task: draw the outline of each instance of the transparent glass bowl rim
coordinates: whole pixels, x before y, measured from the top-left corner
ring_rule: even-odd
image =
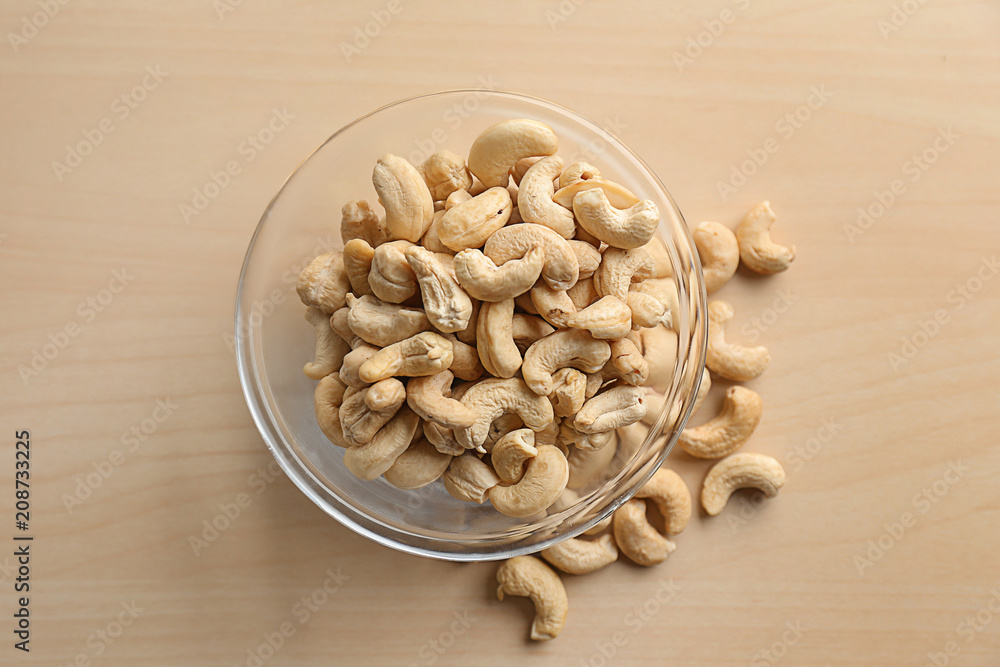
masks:
[[[254,375],[250,370],[249,343],[240,333],[243,316],[243,286],[258,237],[273,208],[290,182],[316,154],[350,128],[387,109],[429,98],[466,94],[507,97],[549,107],[605,134],[644,169],[662,192],[681,223],[679,227],[690,249],[695,247],[681,212],[667,189],[646,162],[619,138],[593,121],[562,105],[540,97],[493,89],[466,88],[442,90],[403,98],[381,106],[357,118],[340,128],[312,151],[293,169],[264,209],[247,249],[238,282],[235,313],[235,347],[239,376],[245,400],[254,422],[268,449],[284,472],[300,490],[325,512],[353,531],[379,544],[409,554],[456,562],[499,560],[537,552],[554,544],[581,534],[603,520],[633,496],[669,456],[693,409],[693,400],[685,399],[686,404],[676,423],[673,433],[652,465],[643,465],[645,471],[638,480],[628,479],[629,488],[621,493],[596,516],[572,529],[553,536],[540,543],[516,546],[500,551],[479,552],[471,551],[442,551],[410,544],[392,538],[395,528],[379,523],[377,518],[369,517],[390,534],[383,534],[361,524],[349,515],[347,508],[338,507],[339,501],[323,496],[313,487],[315,483],[295,459],[289,456],[266,410],[260,405]],[[700,386],[707,345],[706,325],[697,321],[704,316],[707,299],[698,252],[690,252],[695,278],[689,297],[695,301],[694,315],[690,324],[691,339],[685,363],[695,362],[697,368],[691,396],[696,394]]]

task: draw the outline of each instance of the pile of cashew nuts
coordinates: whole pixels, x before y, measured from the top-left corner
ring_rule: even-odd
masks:
[[[443,149],[418,166],[390,153],[379,158],[371,177],[384,217],[365,200],[349,201],[342,210],[343,251],[317,256],[300,274],[296,288],[316,335],[316,353],[303,372],[317,383],[314,396],[317,424],[330,442],[344,449],[344,466],[364,480],[383,479],[401,489],[418,489],[440,480],[453,498],[491,506],[508,517],[529,518],[572,506],[582,493],[609,474],[612,459],[637,452],[664,404],[679,346],[673,324],[677,295],[667,248],[656,234],[660,214],[654,201],[642,200],[586,162],[564,165],[553,130],[539,121],[517,118],[492,124],[472,143],[467,160]],[[593,572],[617,560],[619,551],[641,566],[662,563],[676,546],[666,536],[682,532],[691,515],[691,495],[680,476],[664,467],[625,505],[580,538],[565,540],[540,554],[509,559],[498,570],[498,595],[530,596],[537,609],[531,639],[553,639],[564,626],[569,603],[557,570],[576,575]],[[719,514],[735,489],[752,486],[773,497],[785,479],[779,463],[761,454],[732,453],[746,442],[761,419],[761,399],[754,391],[737,385],[728,390],[722,412],[707,424],[684,431],[678,444],[693,457],[721,460],[706,477],[701,500],[708,515]],[[768,232],[775,215],[765,201],[748,214],[735,233],[719,223],[702,223],[693,231],[710,293],[733,277],[739,262],[759,273],[774,273],[789,267],[795,251],[773,243]],[[709,351],[695,410],[709,392],[710,372],[736,382],[759,377],[770,361],[767,349],[726,343],[724,325],[734,314],[728,302],[709,303]],[[646,499],[656,505],[665,522],[662,532],[646,519]]]

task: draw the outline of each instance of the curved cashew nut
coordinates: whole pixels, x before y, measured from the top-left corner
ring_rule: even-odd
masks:
[[[570,451],[568,458],[569,470],[568,487],[577,490],[589,487],[609,476],[615,471],[609,469],[617,451],[616,435],[614,431],[610,431],[605,434],[600,434],[600,439],[606,441],[602,447],[588,448],[578,445]]]
[[[487,187],[506,187],[510,170],[523,158],[553,155],[558,149],[558,139],[551,128],[540,122],[528,119],[513,119],[498,122],[483,131],[475,140],[470,148],[468,166],[471,172]]]
[[[372,295],[373,293],[368,282],[368,277],[374,257],[374,248],[366,241],[362,239],[353,239],[346,242],[343,252],[343,260],[346,273],[350,283],[353,294],[357,296]]]
[[[582,281],[593,276],[602,261],[602,255],[597,248],[585,241],[570,238],[567,242],[576,255],[579,267],[579,280]]]
[[[650,200],[643,200],[625,210],[613,208],[603,189],[593,188],[578,192],[573,199],[573,211],[580,226],[595,237],[613,247],[625,249],[637,248],[649,242],[656,230],[659,220],[659,212],[655,203]]]
[[[712,516],[718,515],[722,510],[735,490],[745,488],[757,488],[768,498],[774,498],[785,483],[785,474],[781,465],[772,457],[757,453],[736,453],[718,462],[709,472],[704,482],[701,498],[702,504],[707,513]]]
[[[595,287],[593,278],[580,279],[573,287],[566,291],[567,295],[575,307],[577,311],[581,310],[591,305],[601,298],[597,292]]]
[[[576,228],[572,211],[554,202],[553,197],[555,189],[553,181],[562,171],[563,161],[560,157],[553,155],[542,159],[529,168],[519,183],[517,203],[521,217],[525,222],[539,224],[551,229],[565,239],[573,238]]]
[[[644,391],[641,387],[619,386],[598,394],[586,402],[574,420],[573,427],[584,433],[597,433],[620,428],[639,421],[646,413],[647,408]]]
[[[626,299],[626,303],[630,311],[633,331],[645,328],[651,328],[665,323],[668,313],[667,306],[662,299],[657,298],[643,291],[629,289]]]
[[[541,318],[537,316],[520,313],[514,313],[511,324],[512,337],[519,350],[523,354],[531,344],[555,331],[555,329]]]
[[[381,245],[375,249],[368,280],[373,293],[381,300],[391,303],[401,303],[414,295],[417,290],[417,283],[416,276],[406,259],[405,252],[412,244],[407,241],[393,241]]]
[[[652,387],[660,393],[666,393],[671,385],[678,352],[678,337],[677,333],[663,326],[640,330],[640,338],[643,344],[644,356],[648,364],[648,375],[643,384]]]
[[[406,398],[406,389],[400,381],[394,378],[388,378],[356,392],[346,397],[339,411],[342,431],[346,440],[353,446],[362,445],[370,441],[379,430],[395,415]]]
[[[451,454],[442,454],[424,438],[420,438],[414,443],[409,445],[407,449],[395,459],[394,463],[384,472],[385,479],[394,486],[401,489],[415,489],[424,487],[440,478],[448,467],[453,458]]]
[[[386,154],[379,158],[373,171],[372,181],[379,200],[386,212],[385,225],[392,238],[415,242],[419,241],[431,223],[434,211],[431,195],[421,173],[405,159],[391,154]]]
[[[489,498],[495,509],[504,515],[519,518],[524,518],[545,510],[556,500],[567,484],[569,472],[567,459],[558,448],[550,445],[537,446],[537,454],[528,460],[524,474],[516,484],[494,486],[489,491]]]
[[[542,396],[549,396],[554,388],[553,373],[560,368],[572,367],[587,373],[598,372],[609,359],[611,354],[611,347],[606,341],[594,339],[586,330],[574,329],[562,329],[537,341],[526,351],[522,368],[522,373],[525,381],[532,391]]]
[[[675,544],[661,535],[646,519],[646,506],[644,501],[633,498],[615,512],[613,524],[614,536],[620,550],[631,560],[641,566],[652,566],[663,562],[676,548]]]
[[[513,204],[507,190],[501,187],[494,187],[466,201],[447,209],[437,225],[437,233],[442,243],[453,251],[479,247],[495,232],[506,225],[511,215]]]
[[[607,364],[604,370],[605,378],[612,377],[620,379],[632,386],[641,386],[647,381],[650,371],[650,365],[633,341],[627,338],[611,342],[611,357],[609,361],[610,369]]]
[[[384,302],[373,296],[363,296],[358,298],[350,294],[346,296],[349,309],[347,316],[347,323],[351,332],[369,344],[379,347],[388,346],[430,329],[431,324],[424,312],[418,309],[404,307],[400,305]]]
[[[439,150],[426,159],[418,169],[423,177],[433,201],[446,200],[451,194],[459,190],[467,190],[472,184],[471,176],[462,157],[448,150]]]
[[[588,330],[594,338],[615,340],[623,338],[631,329],[632,325],[630,308],[621,300],[612,296],[605,296],[594,303],[581,310],[566,316],[563,320],[568,327]]]
[[[461,402],[474,411],[477,417],[476,421],[472,427],[455,431],[456,440],[467,449],[481,449],[485,441],[491,423],[503,414],[511,412],[515,413],[523,420],[524,425],[536,432],[542,430],[553,421],[554,416],[551,404],[547,399],[532,392],[521,378],[500,379],[492,378],[475,383],[461,398]]]
[[[342,253],[332,252],[320,255],[311,261],[299,275],[297,280],[296,291],[302,302],[307,306],[318,308],[329,316],[344,306],[346,294],[350,291],[351,287],[344,265]]]
[[[522,361],[520,353],[511,335],[514,304],[512,298],[498,302],[484,302],[481,307],[480,314],[477,324],[477,345],[479,357],[487,372],[495,376],[505,378],[513,377],[521,365]]]
[[[569,368],[562,368],[553,373],[553,391],[548,397],[553,406],[554,414],[559,417],[567,417],[576,414],[582,407],[586,399],[587,375],[577,369]]]
[[[319,382],[314,393],[314,407],[318,425],[330,442],[345,449],[353,445],[344,437],[339,417],[339,409],[343,402],[345,391],[345,387],[335,375],[328,375]]]
[[[370,383],[398,375],[413,377],[427,375],[433,375],[449,368],[453,360],[453,347],[450,341],[437,334],[430,332],[424,332],[381,349],[361,365],[358,374],[361,381]]]
[[[584,190],[599,189],[603,191],[610,204],[616,209],[627,209],[641,202],[631,191],[617,183],[599,177],[577,180],[562,186],[553,194],[552,201],[571,210],[575,196]]]
[[[567,290],[556,290],[545,282],[540,280],[529,290],[530,298],[536,312],[546,321],[554,327],[565,328],[568,316],[576,312],[576,307],[569,295]]]
[[[545,263],[540,275],[552,289],[564,290],[576,283],[579,277],[579,265],[575,253],[565,239],[547,227],[529,222],[507,226],[496,231],[486,242],[483,250],[485,255],[499,266],[511,260],[523,257],[533,248],[540,247],[545,250]]]
[[[440,331],[448,333],[464,330],[468,325],[473,311],[471,299],[462,289],[453,275],[433,253],[417,245],[406,249],[405,256],[417,278],[426,315],[432,325]]]
[[[579,161],[571,164],[564,169],[560,174],[558,180],[558,187],[562,189],[574,183],[586,181],[601,177],[599,169],[593,165],[583,161]],[[570,202],[567,208],[571,208],[571,199]]]
[[[630,285],[629,290],[654,297],[664,304],[665,312],[661,323],[668,328],[674,328],[674,321],[673,314],[679,312],[679,308],[676,283],[670,278],[652,278]]]
[[[490,489],[499,484],[500,480],[494,471],[474,454],[470,452],[466,452],[453,458],[448,468],[442,476],[442,480],[446,489],[450,495],[459,500],[481,504],[487,500]]]
[[[529,168],[545,156],[533,156],[531,157],[523,158],[516,163],[510,170],[510,176],[516,185],[519,185],[522,178]]]
[[[436,422],[448,428],[467,428],[475,422],[475,414],[467,407],[457,400],[450,398],[453,374],[447,370],[433,375],[413,378],[408,382],[406,390],[406,400],[411,409],[423,419]]]
[[[311,307],[306,309],[305,318],[315,328],[316,342],[314,357],[314,361],[306,363],[303,368],[305,375],[311,379],[318,380],[337,371],[342,364],[344,356],[350,351],[350,347],[331,327],[331,318],[317,308]]]
[[[642,248],[627,250],[616,248],[608,248],[603,255],[603,260],[594,275],[594,282],[597,293],[601,296],[613,296],[625,303],[631,283],[640,281],[653,277],[655,269],[652,257]]]
[[[618,557],[618,550],[610,533],[593,540],[587,540],[576,538],[565,540],[554,546],[540,552],[541,556],[550,564],[559,570],[570,574],[581,575],[592,573],[616,561]]]
[[[685,452],[694,457],[705,459],[721,458],[737,450],[749,439],[761,420],[762,400],[758,393],[741,386],[733,386],[728,389],[725,395],[723,407],[718,416],[701,426],[685,429],[678,438],[678,443]]]
[[[376,247],[390,240],[391,236],[376,213],[372,210],[369,203],[363,199],[346,203],[342,208],[341,234],[342,240],[345,244],[354,239],[362,239],[372,247]]]
[[[487,453],[491,453],[496,443],[505,436],[513,431],[524,427],[524,421],[515,413],[504,413],[490,423],[487,433],[486,440],[483,446]],[[536,446],[539,442],[542,431],[535,434]]]
[[[366,344],[362,343],[345,355],[339,374],[340,381],[347,386],[360,389],[370,384],[360,378],[360,368],[377,353],[379,352],[379,348]]]
[[[702,222],[693,229],[692,236],[701,260],[706,290],[709,294],[719,289],[727,283],[736,272],[740,257],[740,251],[735,234],[727,227],[719,223],[713,222]]]
[[[402,406],[394,417],[377,432],[367,444],[348,448],[344,455],[344,464],[354,475],[370,482],[383,474],[407,448],[412,440],[420,421],[419,417],[406,406]]]
[[[471,297],[485,301],[495,302],[513,298],[529,290],[538,279],[545,263],[545,251],[538,246],[529,250],[523,257],[510,260],[499,266],[477,249],[466,249],[455,255],[454,266],[457,280]]]
[[[776,218],[768,201],[764,201],[749,212],[737,227],[736,236],[739,247],[740,257],[745,265],[753,271],[764,274],[773,274],[787,269],[795,258],[795,247],[788,248],[772,242],[769,229]]]
[[[669,535],[682,533],[689,520],[692,512],[692,499],[687,486],[678,474],[672,470],[661,467],[640,490],[636,493],[635,498],[650,499],[655,503],[665,521],[665,533]]]
[[[732,305],[724,301],[715,300],[708,303],[708,315],[709,323],[706,365],[711,371],[727,379],[735,381],[749,381],[761,375],[770,363],[770,354],[765,346],[747,347],[728,343],[725,338],[725,324],[733,318],[734,312]]]
[[[534,444],[535,438],[534,432],[529,429],[522,428],[511,431],[497,441],[490,452],[491,461],[496,472],[502,482],[509,484],[515,484],[522,479],[525,469],[525,463],[537,455],[538,451]]]
[[[453,430],[435,422],[425,421],[423,424],[423,432],[424,436],[440,453],[458,456],[466,452],[465,448],[458,444],[455,439]]]
[[[498,588],[497,593],[498,599],[502,601],[505,595],[528,597],[534,602],[536,614],[531,627],[531,639],[538,641],[550,640],[556,638],[564,627],[568,611],[568,601],[565,589],[558,575],[540,559],[532,556],[518,556],[503,563],[497,571]]]

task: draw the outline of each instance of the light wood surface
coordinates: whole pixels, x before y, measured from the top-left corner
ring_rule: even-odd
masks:
[[[13,536],[14,431],[30,429],[32,446],[31,653],[13,650],[13,549],[4,548],[0,661],[13,664],[161,665],[243,665],[272,632],[295,630],[265,665],[603,664],[602,647],[617,664],[734,665],[869,665],[1000,664],[1000,425],[996,417],[1000,371],[1000,280],[996,273],[1000,136],[1000,6],[993,2],[595,2],[401,2],[398,13],[348,62],[341,45],[394,4],[244,0],[220,16],[210,1],[49,0],[60,9],[31,39],[0,45],[0,274],[3,284],[2,509]],[[284,477],[266,472],[271,459],[250,419],[227,342],[240,263],[260,214],[287,174],[332,131],[379,105],[420,92],[484,84],[546,97],[604,123],[642,154],[667,185],[690,222],[711,219],[734,225],[751,205],[768,198],[779,216],[774,236],[797,246],[798,258],[787,274],[761,279],[742,274],[720,294],[738,308],[732,337],[768,345],[773,365],[753,386],[764,396],[764,421],[747,447],[781,459],[789,479],[779,498],[758,507],[742,495],[718,519],[695,518],[666,564],[648,571],[622,562],[591,576],[566,579],[572,610],[561,638],[538,646],[526,641],[531,603],[494,600],[494,564],[458,565],[410,557],[372,544],[323,514]],[[188,540],[240,494],[251,504],[198,556]],[[241,170],[205,209],[185,221],[180,207],[233,159]],[[253,160],[240,144],[266,126],[275,108],[295,116]],[[2,32],[19,33],[45,3],[9,0],[0,9]],[[54,167],[88,132],[102,141],[70,172]],[[764,146],[767,159],[732,193],[718,187]],[[696,491],[707,467],[676,453],[670,461]],[[330,571],[343,581],[304,619],[300,600],[321,590]],[[87,498],[68,509],[65,499],[96,470],[109,471]],[[132,602],[143,611],[108,644],[96,632],[117,633],[119,612]],[[54,354],[37,376],[20,377],[36,352]],[[875,213],[866,231],[854,235],[859,206]],[[878,197],[898,180],[895,201],[879,214]],[[893,364],[905,337],[917,344],[913,357]],[[688,64],[674,58],[699,39],[705,45]],[[944,322],[929,337],[919,332],[938,310]],[[66,349],[44,348],[70,325]],[[910,161],[927,150],[926,171]]]

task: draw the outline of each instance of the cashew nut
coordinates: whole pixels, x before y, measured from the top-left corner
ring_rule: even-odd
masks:
[[[625,249],[637,248],[649,242],[656,230],[659,220],[659,212],[655,203],[650,200],[643,200],[624,210],[613,207],[603,189],[593,188],[580,191],[573,197],[573,211],[580,226],[595,237],[613,247]]]
[[[357,296],[369,295],[373,294],[368,279],[374,255],[374,249],[368,242],[362,239],[352,239],[345,244],[343,252],[343,260],[346,273],[350,283],[353,294]]]
[[[529,290],[530,298],[536,312],[546,321],[554,327],[565,327],[569,315],[576,312],[576,307],[569,295],[567,290],[558,290],[554,289],[544,281],[540,280]]]
[[[471,452],[467,452],[453,458],[448,468],[442,476],[442,480],[448,493],[459,500],[481,504],[487,500],[490,489],[495,487],[501,481],[489,465],[484,462]]]
[[[567,485],[569,470],[566,458],[558,448],[549,445],[537,446],[537,454],[528,460],[524,474],[516,484],[494,486],[489,491],[489,498],[495,509],[504,515],[519,518],[528,517],[544,510],[552,504]]]
[[[449,368],[456,378],[469,382],[478,380],[486,370],[480,361],[477,347],[462,342],[453,334],[442,334],[447,339],[452,343],[453,355],[453,360]]]
[[[438,373],[449,368],[453,360],[452,342],[433,332],[423,332],[404,340],[381,349],[361,365],[358,375],[361,380],[370,383],[398,375],[413,377]]]
[[[397,457],[393,463],[384,473],[385,480],[394,486],[401,489],[414,489],[421,488],[435,481],[442,476],[454,457],[448,454],[442,454],[424,438],[418,438],[416,442],[410,444],[408,448]]]
[[[497,231],[487,239],[483,250],[485,255],[491,259],[499,266],[511,260],[523,257],[533,248],[540,247],[545,250],[545,263],[540,275],[553,290],[566,290],[578,281],[579,273],[579,266],[576,254],[564,238],[545,226],[531,223],[523,223],[507,226]]]
[[[414,412],[404,405],[399,410],[394,417],[379,430],[367,444],[348,448],[344,455],[344,464],[353,474],[362,479],[370,481],[382,475],[408,447],[419,425],[420,419]]]
[[[432,375],[409,379],[406,391],[407,404],[423,419],[436,422],[448,428],[464,428],[472,425],[476,418],[472,411],[455,399],[450,398],[453,374],[448,370]]]
[[[435,211],[430,225],[420,241],[420,245],[433,252],[438,253],[453,253],[455,252],[443,244],[438,234],[438,225],[445,211]]]
[[[759,394],[745,387],[732,386],[726,392],[722,409],[718,416],[701,426],[685,429],[679,437],[678,443],[685,452],[694,457],[706,459],[714,459],[723,457],[735,451],[749,439],[761,420],[762,400]]]
[[[508,192],[503,187],[494,187],[445,211],[437,226],[437,233],[442,243],[453,251],[481,247],[492,234],[506,225],[510,217],[513,205]]]
[[[515,413],[504,413],[490,423],[485,441],[483,447],[487,453],[491,453],[496,443],[509,433],[524,427],[524,421]],[[543,443],[538,443],[541,432],[535,434],[536,445]]]
[[[510,170],[523,158],[553,155],[558,149],[558,139],[550,127],[538,121],[527,119],[512,119],[498,122],[483,131],[475,140],[470,148],[468,163],[469,170],[487,187],[506,187]]]
[[[701,261],[706,291],[711,293],[719,289],[727,283],[736,272],[740,257],[740,251],[735,234],[724,225],[714,222],[701,222],[692,233],[693,239],[699,254]]]
[[[448,333],[464,330],[468,325],[473,311],[471,299],[462,289],[453,275],[433,253],[417,245],[406,249],[405,256],[417,278],[426,315],[432,325],[440,331]]]
[[[773,274],[787,269],[795,258],[795,246],[790,248],[773,243],[770,234],[770,227],[776,219],[768,201],[764,201],[749,212],[737,227],[736,236],[739,247],[740,258],[747,267],[758,273]]]
[[[509,484],[515,484],[521,480],[524,474],[526,462],[537,455],[538,451],[534,444],[535,436],[534,432],[529,429],[521,428],[508,433],[497,441],[490,452],[491,461],[494,469],[502,482]]]
[[[487,372],[497,377],[512,378],[521,366],[522,358],[511,334],[514,303],[511,298],[500,302],[486,302],[482,304],[477,325],[477,344],[479,357]]]
[[[334,444],[345,449],[353,445],[344,437],[339,417],[339,409],[342,404],[346,388],[335,375],[329,375],[320,380],[314,392],[314,407],[318,425],[326,437]]]
[[[419,241],[431,223],[434,211],[432,197],[421,173],[406,160],[396,155],[387,154],[379,158],[373,171],[372,181],[379,200],[386,212],[385,225],[392,238],[415,242]]]
[[[564,324],[569,327],[588,330],[595,339],[622,339],[631,329],[631,309],[621,300],[612,296],[604,296],[596,302],[577,312],[566,315],[563,319]]]
[[[594,282],[597,293],[601,296],[614,296],[622,302],[626,301],[629,288],[631,283],[641,281],[654,276],[654,264],[651,256],[642,248],[627,250],[611,247],[604,252],[602,261],[594,275]]]
[[[662,321],[663,326],[674,329],[675,325],[673,314],[679,312],[679,306],[676,283],[670,278],[651,278],[631,285],[628,290],[651,296],[663,303],[665,311]]]
[[[433,201],[445,200],[454,192],[461,190],[467,190],[473,183],[463,158],[448,150],[439,150],[426,159],[418,169],[423,177]]]
[[[331,318],[318,308],[311,307],[306,309],[305,318],[315,329],[316,340],[314,361],[306,363],[303,368],[305,375],[311,379],[318,380],[337,371],[342,364],[343,358],[350,350],[349,346],[331,327]]]
[[[569,209],[573,208],[573,202],[577,193],[587,190],[596,189],[601,189],[611,205],[617,209],[628,209],[641,201],[629,190],[617,183],[599,177],[577,180],[562,186],[554,193],[552,198],[556,203]]]
[[[538,279],[545,263],[546,254],[543,248],[537,247],[530,249],[523,257],[510,260],[499,266],[477,249],[466,249],[455,255],[454,266],[457,280],[471,297],[485,301],[494,302],[513,298],[529,290]]]
[[[545,156],[534,156],[521,159],[510,170],[510,176],[515,184],[519,185],[522,178],[529,168]]]
[[[595,287],[593,278],[580,279],[573,287],[566,291],[568,297],[578,311],[583,309],[591,305],[601,298],[597,292]]]
[[[598,394],[586,402],[574,419],[573,427],[584,433],[597,433],[619,428],[641,420],[646,412],[645,392],[641,387],[619,386]]]
[[[346,440],[353,446],[365,444],[395,415],[406,398],[406,389],[400,381],[394,378],[389,378],[359,390],[344,399],[339,411],[342,431]]]
[[[593,276],[602,261],[602,256],[598,249],[589,243],[575,239],[571,239],[567,241],[577,258],[579,269],[579,280],[582,281]]]
[[[342,366],[339,373],[339,378],[342,383],[353,388],[363,388],[369,383],[361,379],[360,374],[360,368],[377,353],[379,352],[379,348],[362,343],[345,355]]]
[[[371,269],[368,280],[373,293],[381,300],[392,303],[401,303],[416,294],[417,288],[416,276],[406,259],[405,252],[412,244],[407,241],[392,241],[381,245],[375,249]]]
[[[566,239],[572,238],[576,228],[572,211],[558,204],[553,201],[554,187],[553,179],[561,173],[563,166],[563,160],[555,155],[541,159],[529,168],[519,183],[518,197],[517,201],[520,214],[525,222],[543,225]]]
[[[647,413],[642,422],[651,427],[654,425],[658,417],[663,411],[665,407],[665,396],[651,387],[647,387],[647,398],[648,406]],[[698,410],[710,391],[711,385],[711,376],[707,368],[702,370],[702,377],[692,410],[691,414],[694,415]],[[664,425],[662,434],[666,435],[673,428],[674,423],[668,420]]]
[[[473,426],[465,429],[456,429],[455,434],[457,441],[467,449],[480,449],[485,441],[491,422],[503,414],[510,412],[516,413],[523,421],[526,426],[537,432],[549,425],[554,417],[551,404],[547,399],[532,392],[522,379],[517,378],[503,379],[492,378],[478,382],[469,389],[460,401],[475,412],[477,419]]]
[[[359,239],[363,240],[373,247],[377,247],[383,243],[391,240],[391,236],[376,213],[372,211],[369,202],[362,200],[348,202],[342,209],[341,234],[342,240],[345,244],[354,239]]]
[[[648,364],[648,375],[644,384],[653,388],[660,393],[666,393],[672,384],[675,366],[678,353],[678,337],[677,333],[663,326],[658,326],[653,328],[643,329],[639,332],[643,346],[644,357]]]
[[[511,331],[512,337],[522,355],[531,344],[556,330],[541,318],[533,315],[529,315],[521,313],[514,313],[511,323]]]
[[[553,391],[548,397],[553,406],[554,414],[559,417],[564,417],[575,415],[582,407],[586,399],[587,375],[576,369],[570,368],[562,368],[553,373]]]
[[[669,535],[678,534],[684,530],[690,518],[692,511],[692,499],[687,486],[679,475],[672,470],[661,467],[640,490],[636,493],[635,498],[650,499],[655,503],[665,521],[665,533]]]
[[[559,570],[570,574],[581,575],[592,573],[616,561],[618,557],[618,550],[611,534],[606,534],[593,540],[587,540],[576,538],[565,540],[540,552],[541,556],[550,564]]]
[[[560,426],[556,441],[556,445],[570,453],[570,447],[591,452],[606,448],[614,438],[616,431],[612,430],[590,434],[581,432],[574,427],[572,419],[566,418]]]
[[[318,308],[329,316],[344,306],[346,294],[350,291],[351,286],[345,270],[343,258],[341,252],[333,252],[320,255],[311,261],[299,275],[297,280],[296,291],[302,302],[307,306]]]
[[[732,454],[717,463],[709,472],[704,482],[701,498],[702,504],[707,513],[712,516],[718,515],[723,509],[732,493],[737,489],[755,488],[761,491],[768,498],[774,498],[785,483],[785,473],[781,465],[772,457],[757,453],[744,453]]]
[[[357,337],[350,328],[348,322],[350,308],[346,306],[337,310],[329,319],[329,323],[332,330],[347,343],[354,341]]]
[[[378,347],[388,346],[430,329],[430,323],[425,313],[421,310],[384,302],[373,296],[363,296],[359,298],[349,294],[346,301],[349,307],[347,322],[351,332],[366,342]]]
[[[423,422],[423,432],[424,436],[440,453],[458,456],[465,452],[465,448],[458,444],[455,439],[453,430],[435,422],[429,421]]]
[[[600,435],[601,440],[607,440],[603,446],[594,448],[585,448],[579,445],[573,448],[568,456],[569,474],[568,487],[577,490],[587,488],[611,474],[610,466],[616,454],[617,448],[616,435],[614,430]]]
[[[542,338],[533,344],[527,350],[521,367],[524,380],[533,392],[542,396],[547,396],[552,393],[555,385],[552,375],[558,369],[569,367],[588,373],[598,372],[609,359],[611,354],[611,347],[606,341],[595,339],[586,330],[576,329],[562,329]]]
[[[738,381],[749,381],[761,375],[770,363],[770,354],[765,346],[745,347],[727,342],[725,336],[725,324],[733,318],[734,312],[732,305],[724,301],[715,300],[708,303],[708,317],[709,321],[706,366],[713,372],[727,379]]]
[[[580,161],[569,165],[559,174],[558,183],[559,189],[564,188],[574,183],[586,181],[601,177],[599,169],[595,166],[586,162]],[[571,208],[571,199],[568,204],[564,204],[567,208]]]
[[[641,386],[647,381],[650,371],[650,365],[633,341],[627,338],[611,342],[611,357],[609,361],[610,369],[605,365],[605,377],[616,377],[633,386]]]
[[[536,614],[532,624],[530,636],[532,640],[541,641],[553,639],[557,637],[565,625],[568,609],[568,601],[564,585],[557,574],[541,560],[532,556],[518,556],[503,563],[497,571],[498,588],[497,593],[498,599],[502,601],[505,595],[528,597],[534,602]]]
[[[646,519],[646,506],[644,501],[633,498],[614,513],[613,531],[617,545],[621,552],[638,565],[651,566],[662,563],[677,546],[658,532]]]
[[[633,330],[655,327],[663,323],[668,314],[667,306],[662,300],[642,291],[630,289],[625,300],[630,311]]]

